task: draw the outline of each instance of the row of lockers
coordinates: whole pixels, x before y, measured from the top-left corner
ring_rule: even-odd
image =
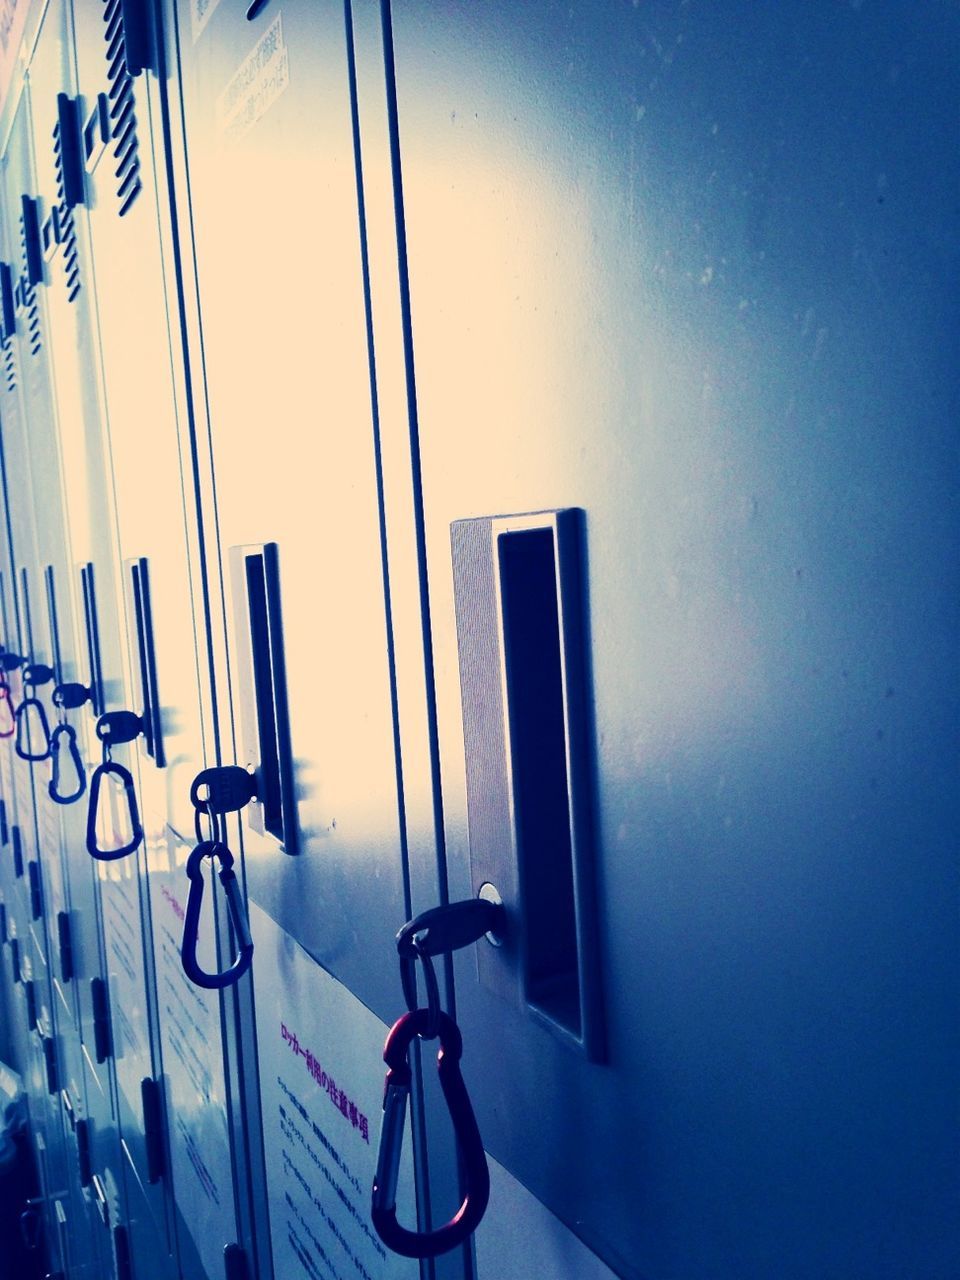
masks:
[[[437,3],[391,0],[52,0],[13,8],[25,53],[8,71],[0,200],[0,417],[3,495],[0,876],[3,987],[11,1056],[28,1081],[50,1271],[68,1277],[557,1278],[947,1277],[957,1254],[951,1135],[943,1113],[955,1059],[951,737],[955,726],[955,369],[949,352],[957,183],[957,14],[817,4],[790,15],[728,5]],[[381,1125],[382,1037],[407,1004],[394,937],[404,922],[442,903],[480,899],[471,942],[435,956],[441,1002],[463,1032],[463,1073],[489,1161],[491,1204],[475,1236],[417,1262],[383,1244],[369,1209]],[[396,1157],[401,1220],[426,1235],[480,1195],[477,1153],[455,1143],[430,1039],[416,1047],[408,1135],[388,1091],[386,1166]],[[253,955],[249,971],[221,990],[190,981],[191,855],[214,821],[233,854],[238,881],[206,875],[193,975]],[[240,795],[212,820],[197,777],[235,763]]]

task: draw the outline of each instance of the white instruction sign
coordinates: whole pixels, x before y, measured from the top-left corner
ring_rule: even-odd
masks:
[[[220,0],[192,0],[191,7],[191,25],[193,42],[196,43],[219,4]]]
[[[281,17],[279,14],[241,64],[216,100],[217,131],[223,143],[229,145],[238,141],[252,128],[287,88],[289,81],[289,64],[287,48],[284,41]]]
[[[255,945],[253,968],[256,994],[264,1139],[274,1272],[285,1280],[417,1280],[419,1264],[386,1251],[370,1222],[370,1195],[376,1165],[385,1069],[382,1054],[387,1027],[297,944],[263,910],[250,903],[250,922]],[[398,1192],[398,1217],[403,1224],[414,1226],[412,1161],[409,1140],[404,1146]]]

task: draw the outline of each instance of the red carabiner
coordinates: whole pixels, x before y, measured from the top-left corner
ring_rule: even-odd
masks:
[[[460,1069],[463,1039],[455,1021],[441,1010],[438,1021],[440,1048],[437,1059],[438,1075],[460,1149],[465,1185],[464,1199],[454,1216],[445,1225],[428,1232],[411,1231],[399,1225],[396,1216],[396,1192],[407,1104],[412,1082],[407,1050],[415,1037],[428,1031],[432,1013],[426,1009],[417,1009],[402,1016],[388,1033],[383,1056],[389,1070],[385,1080],[383,1114],[377,1169],[373,1186],[371,1212],[373,1224],[382,1242],[395,1253],[412,1258],[433,1258],[460,1245],[478,1226],[486,1210],[490,1189],[489,1174],[482,1140]]]
[[[0,677],[0,702],[4,702],[9,720],[9,726],[0,730],[0,738],[8,738],[13,736],[16,731],[17,725],[11,694],[11,689],[9,683]]]

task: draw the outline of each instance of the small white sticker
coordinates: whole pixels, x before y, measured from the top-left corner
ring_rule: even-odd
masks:
[[[191,10],[192,28],[192,40],[196,43],[219,4],[221,0],[192,0]]]
[[[287,49],[284,42],[280,14],[278,16],[242,63],[217,99],[216,106],[217,133],[224,145],[232,145],[241,139],[278,99],[289,83],[289,70]]]

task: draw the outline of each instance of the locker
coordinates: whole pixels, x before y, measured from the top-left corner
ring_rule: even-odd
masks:
[[[86,194],[82,149],[82,100],[78,97],[70,9],[65,3],[47,6],[30,61],[29,80],[38,197],[44,246],[43,296],[58,422],[57,436],[47,443],[43,453],[60,461],[55,487],[37,504],[40,510],[63,508],[67,544],[52,542],[44,575],[57,685],[52,701],[67,701],[62,711],[51,709],[51,723],[64,725],[55,733],[64,746],[47,768],[38,801],[50,821],[62,823],[63,849],[70,885],[69,909],[56,913],[59,980],[77,1006],[80,1063],[73,1067],[74,1105],[67,1105],[68,1174],[91,1240],[90,1275],[114,1274],[113,1230],[125,1223],[126,1211],[121,1201],[122,1170],[112,1063],[114,1046],[94,866],[85,849],[88,771],[101,749],[91,727],[106,694],[115,695],[113,687],[103,688],[103,670],[119,674],[119,635],[110,621],[115,544],[108,513],[109,469],[104,454],[97,349],[91,304],[94,285],[84,213]],[[72,804],[52,804],[54,781],[59,799],[74,797]],[[72,1258],[72,1273],[81,1274],[80,1262]]]
[[[222,586],[210,592],[214,632],[223,627],[229,663],[235,759],[256,772],[261,793],[242,813],[242,845],[249,898],[387,1026],[405,1010],[391,938],[413,911],[438,903],[442,874],[433,842],[411,846],[401,805],[401,768],[394,739],[390,604],[383,560],[376,416],[364,306],[349,26],[342,5],[288,3],[282,7],[168,6],[167,30],[176,34],[184,134],[171,133],[180,192],[188,192],[195,271],[184,270],[205,380],[195,384],[197,417],[209,414],[209,444],[202,434],[198,466],[216,513],[206,521],[208,564],[222,573]],[[253,958],[257,1041],[275,1034],[271,992],[258,979],[257,954]],[[403,760],[404,805],[421,804],[419,762]],[[448,1183],[455,1177],[450,1150],[445,1168],[436,1152],[435,1176]],[[281,1181],[280,1154],[268,1152],[267,1182]],[[263,1108],[273,1107],[276,1081],[263,1075]],[[276,1247],[288,1230],[282,1221],[270,1224]],[[268,1274],[270,1252],[263,1245],[259,1265]],[[421,1210],[430,1211],[421,1169]]]
[[[58,527],[59,503],[55,502],[48,522],[37,518],[50,504],[48,458],[45,446],[52,438],[52,408],[45,358],[44,318],[36,290],[39,269],[32,239],[35,213],[26,97],[21,97],[12,119],[3,175],[5,224],[3,230],[5,260],[18,268],[14,311],[22,332],[6,337],[17,371],[7,378],[3,399],[7,472],[6,500],[11,510],[10,572],[18,626],[19,680],[13,685],[15,700],[13,782],[18,820],[13,835],[15,872],[20,900],[19,960],[26,973],[27,1015],[31,1031],[27,1051],[45,1085],[36,1097],[33,1117],[37,1141],[43,1217],[52,1264],[66,1267],[68,1226],[73,1220],[67,1178],[68,1147],[61,1104],[61,1086],[80,1105],[79,1038],[54,967],[48,923],[69,909],[58,821],[50,822],[33,771],[48,755],[48,728],[44,689],[53,679],[52,650],[42,611],[42,558],[48,538],[63,537]],[[18,251],[12,252],[11,207],[18,211]],[[78,1231],[75,1248],[79,1258],[84,1255],[84,1234]]]
[[[191,991],[181,968],[178,945],[188,888],[184,868],[193,839],[192,779],[218,752],[217,721],[207,667],[205,567],[197,550],[194,493],[186,502],[180,463],[195,450],[184,394],[187,372],[180,333],[175,230],[171,225],[165,184],[163,46],[146,5],[105,8],[105,24],[82,8],[75,9],[79,80],[95,125],[94,93],[105,94],[112,137],[104,153],[91,148],[88,209],[120,556],[118,582],[125,618],[130,683],[126,707],[142,718],[142,731],[133,748],[145,842],[138,854],[153,1068],[139,1077],[147,1092],[137,1102],[162,1130],[148,1138],[136,1160],[142,1186],[168,1189],[170,1243],[185,1274],[220,1274],[225,1246],[238,1247],[237,1205],[247,1201],[233,1157],[232,1108],[224,1076],[223,1016],[217,995]],[[131,304],[147,326],[132,344],[129,329]],[[131,1236],[132,1268],[142,1251]],[[123,876],[133,858],[111,864]]]
[[[440,1089],[459,1054],[489,1163],[491,1202],[473,1240],[418,1264],[380,1250],[384,1278],[610,1280],[950,1274],[958,1242],[950,1129],[941,1108],[960,1056],[947,991],[956,968],[949,742],[955,724],[953,426],[957,374],[947,352],[958,173],[945,139],[956,122],[956,15],[851,4],[788,13],[682,5],[428,4],[415,0],[229,5],[213,0],[55,0],[32,9],[0,140],[0,424],[4,531],[0,597],[9,700],[0,685],[0,954],[12,1050],[29,1079],[45,1231],[55,1274],[212,1279],[313,1273],[329,1237],[276,1200],[294,1177],[351,1259],[310,1180],[358,1188],[365,1210],[350,1226],[376,1248],[396,1177],[403,1225],[434,1230],[486,1181],[465,1109]],[[91,699],[68,710],[88,788],[81,804],[50,803],[51,762],[30,756],[57,681],[89,686]],[[107,711],[130,790],[106,788],[97,841],[132,839],[130,856],[93,863],[86,820]],[[290,1062],[367,1157],[384,1129],[374,1202],[288,1082]],[[431,925],[399,926],[451,901],[484,937],[435,958],[438,987],[425,984]],[[405,1007],[399,952],[440,1030],[446,1068],[403,1022],[381,1058],[378,1038]],[[390,1068],[382,1114],[358,1115],[359,1082]],[[218,786],[227,850],[198,862],[197,840],[215,838]],[[13,708],[32,696],[31,733],[2,738]],[[247,965],[252,972],[218,991],[209,971]]]
[[[480,1063],[463,1062],[489,1152],[517,1183],[477,1234],[477,1275],[525,1274],[517,1259],[489,1263],[525,1187],[621,1277],[947,1274],[957,1243],[947,1132],[937,1100],[957,1058],[941,977],[956,961],[954,925],[941,908],[953,873],[943,856],[955,791],[943,774],[953,612],[940,595],[957,532],[943,472],[957,378],[941,341],[950,307],[943,270],[957,169],[932,142],[956,103],[956,15],[820,6],[794,17],[733,7],[398,4],[354,5],[377,359],[389,373],[380,394],[385,470],[388,547],[413,538],[391,494],[408,483],[400,443],[412,435],[419,467],[429,644],[421,654],[436,688],[436,757],[451,897],[475,896],[496,867],[510,925],[500,953],[486,943],[455,958],[457,1011],[465,1042],[486,1047]],[[578,523],[579,594],[565,595],[568,567],[557,526],[570,513]],[[430,727],[403,721],[402,750],[427,750]],[[585,973],[584,939],[597,930],[599,973]],[[579,666],[567,645],[571,611],[585,643]],[[553,711],[531,716],[524,676]],[[512,1237],[531,1250],[544,1244],[529,1223]]]

